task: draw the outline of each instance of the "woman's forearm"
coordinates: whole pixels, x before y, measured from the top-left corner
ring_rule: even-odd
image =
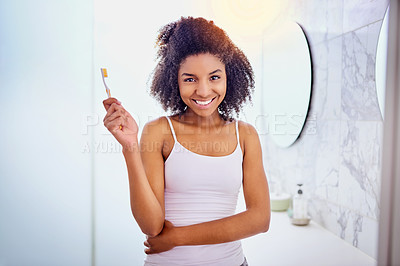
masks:
[[[141,157],[138,145],[136,145],[128,149],[124,149],[123,153],[126,162],[129,180],[130,196],[131,207],[132,213],[143,233],[150,236],[154,236],[160,233],[163,227],[164,221],[164,217],[162,208],[153,191],[148,181]]]
[[[176,246],[189,245],[195,245],[216,244],[229,242],[242,239],[248,237],[264,232],[267,232],[269,228],[270,218],[270,214],[269,210],[261,211],[255,209],[253,210],[249,210],[221,219],[188,226],[178,227],[174,228],[173,238]]]

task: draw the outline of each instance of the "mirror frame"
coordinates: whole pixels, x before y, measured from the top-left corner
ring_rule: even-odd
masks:
[[[266,130],[273,141],[279,146],[285,148],[291,146],[299,137],[304,127],[308,113],[310,104],[312,87],[312,61],[309,44],[304,31],[298,23],[292,21],[288,21],[271,30],[264,32],[262,48],[263,54],[263,92],[262,96],[263,102],[262,111],[266,116],[261,126]]]
[[[384,119],[385,101],[386,82],[387,64],[387,58],[388,36],[388,32],[389,12],[390,6],[388,6],[385,13],[380,30],[376,51],[375,74],[375,80],[378,103],[383,120]]]

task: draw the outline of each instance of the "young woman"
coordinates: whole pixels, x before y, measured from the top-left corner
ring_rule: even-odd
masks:
[[[153,74],[151,94],[159,100],[165,110],[173,114],[168,117],[163,117],[145,124],[139,145],[137,136],[138,127],[133,118],[114,97],[103,101],[107,113],[103,123],[123,147],[129,178],[132,214],[148,240],[144,241],[146,257],[144,265],[247,265],[239,240],[268,230],[270,219],[270,207],[268,185],[263,167],[261,147],[256,130],[249,124],[233,119],[233,115],[239,113],[244,102],[249,99],[254,85],[253,71],[245,55],[232,42],[222,29],[202,18],[183,18],[162,28],[158,37],[158,64]],[[238,194],[242,184],[246,205],[246,211],[235,214]]]

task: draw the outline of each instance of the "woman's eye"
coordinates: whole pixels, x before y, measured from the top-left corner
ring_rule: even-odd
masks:
[[[184,79],[184,82],[194,82],[194,78],[186,78],[188,79]]]
[[[215,76],[217,75],[213,76],[212,75],[211,80],[216,80],[220,79],[220,76]]]

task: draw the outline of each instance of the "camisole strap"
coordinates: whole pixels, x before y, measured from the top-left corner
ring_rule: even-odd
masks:
[[[237,141],[238,145],[240,145],[239,138],[238,122],[238,120],[235,121],[236,125],[236,131]]]
[[[164,116],[167,118],[171,131],[175,142],[177,142],[177,140],[173,126],[171,121],[169,117],[168,116]]]

